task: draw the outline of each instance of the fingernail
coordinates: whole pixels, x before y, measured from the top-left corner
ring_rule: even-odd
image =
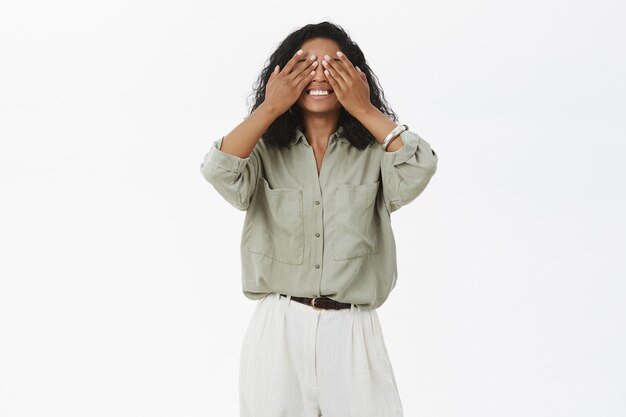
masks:
[[[301,55],[303,52],[302,48],[301,50],[300,48],[297,52],[297,55]]]
[[[337,54],[337,56],[342,57],[343,55],[344,54],[340,51],[338,51]]]

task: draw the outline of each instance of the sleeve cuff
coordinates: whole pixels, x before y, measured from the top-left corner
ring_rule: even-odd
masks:
[[[250,161],[250,156],[243,158],[220,150],[224,137],[214,141],[205,159],[205,163],[209,163],[226,170],[238,173],[242,172],[247,163]]]
[[[387,158],[389,163],[394,166],[404,163],[414,156],[417,151],[419,143],[421,138],[416,133],[406,130],[400,133],[400,139],[405,144],[400,149],[390,152],[385,150],[383,157]],[[395,141],[398,141],[396,137]]]

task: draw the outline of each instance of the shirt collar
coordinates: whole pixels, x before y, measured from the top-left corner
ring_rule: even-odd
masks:
[[[329,139],[329,143],[336,139],[345,142],[350,142],[344,135],[345,130],[343,126],[339,126],[339,128],[331,135]],[[303,132],[299,127],[296,127],[296,133],[294,138],[290,142],[291,145],[298,143],[302,140],[305,144],[309,145]]]

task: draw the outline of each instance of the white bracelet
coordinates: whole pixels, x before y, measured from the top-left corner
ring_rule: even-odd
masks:
[[[391,141],[393,139],[399,134],[404,131],[408,130],[409,128],[406,124],[403,124],[396,126],[385,138],[381,144],[383,151],[386,151],[388,145]]]

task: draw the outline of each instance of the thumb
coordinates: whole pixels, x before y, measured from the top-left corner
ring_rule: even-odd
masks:
[[[276,77],[275,76],[279,71],[279,65],[276,65],[270,76],[270,78]]]
[[[364,78],[365,82],[367,79],[366,74],[362,72],[358,66],[354,67],[358,70],[359,74],[363,80]]]

